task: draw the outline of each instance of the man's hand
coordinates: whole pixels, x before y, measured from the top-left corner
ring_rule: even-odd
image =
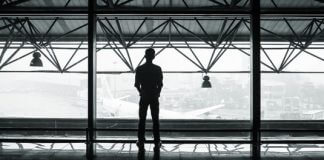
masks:
[[[137,92],[138,90],[140,97],[142,95],[142,91],[140,86],[139,85],[135,85],[136,89],[137,87]]]

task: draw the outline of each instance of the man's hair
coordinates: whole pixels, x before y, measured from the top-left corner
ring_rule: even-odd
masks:
[[[155,55],[155,50],[152,48],[147,48],[145,51],[145,57],[150,59],[154,59]]]

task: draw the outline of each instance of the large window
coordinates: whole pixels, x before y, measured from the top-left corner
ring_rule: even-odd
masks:
[[[0,115],[1,121],[0,127],[9,128],[8,130],[4,129],[0,131],[4,137],[8,136],[37,138],[49,136],[55,136],[63,138],[70,138],[64,135],[70,134],[79,137],[85,138],[84,130],[87,126],[86,120],[88,111],[87,98],[87,85],[88,79],[87,74],[87,52],[86,35],[82,35],[87,29],[87,22],[85,17],[69,17],[65,16],[57,17],[50,17],[46,16],[40,17],[21,17],[1,17],[0,25],[2,26],[1,34],[6,36],[1,36],[0,41],[0,65],[1,73],[0,84],[1,92],[0,90],[1,111]],[[46,128],[52,129],[71,128],[76,128],[81,130],[69,131],[46,131]],[[19,132],[14,128],[25,128],[24,132]],[[37,132],[37,128],[43,128],[45,129]],[[28,131],[29,128],[36,129],[35,131]]]
[[[134,72],[138,66],[145,63],[144,55],[146,48],[153,47],[156,52],[154,63],[162,67],[163,75],[163,87],[160,99],[161,130],[179,130],[174,132],[170,131],[162,131],[162,135],[165,139],[206,138],[223,138],[224,133],[210,132],[184,132],[180,130],[233,129],[249,129],[250,111],[250,71],[249,43],[240,37],[236,37],[239,31],[249,31],[248,17],[174,17],[170,18],[162,17],[123,17],[99,16],[97,26],[97,81],[97,117],[98,139],[135,139],[137,134],[133,130],[137,128],[139,95],[134,85],[135,76]],[[240,140],[249,140],[249,133],[245,132],[235,133],[230,131],[225,134],[230,135]],[[203,77],[208,75],[213,88],[202,88]],[[147,129],[151,129],[151,121],[148,120]],[[234,120],[245,121],[241,126]],[[147,118],[151,119],[150,110],[148,110]],[[220,36],[217,36],[218,32],[222,32]],[[121,129],[126,131],[117,131]]]
[[[80,74],[68,74],[54,73],[50,74],[46,73],[1,73],[0,85],[1,89],[0,95],[1,105],[1,111],[0,118],[74,118],[87,118],[87,104],[85,99],[87,94],[86,85],[87,78],[86,75]]]
[[[300,74],[296,73],[294,74],[291,73],[287,74],[263,74],[262,77],[262,109],[262,118],[266,120],[324,120],[324,112],[323,93],[324,89],[323,78],[324,78],[322,74],[316,74],[306,73]]]
[[[262,34],[261,53],[262,68],[261,79],[261,99],[262,141],[275,140],[299,141],[308,140],[323,140],[323,134],[319,132],[323,125],[324,113],[323,92],[324,94],[323,71],[323,56],[321,53],[323,50],[322,35],[321,31],[323,27],[322,23],[318,23],[319,19],[315,17],[311,18],[305,17],[284,17],[280,18],[271,18],[262,20],[260,29]],[[264,144],[268,149],[264,151],[265,154],[272,149],[277,150],[276,155],[280,155],[278,148],[287,148],[296,147],[307,148],[312,146],[317,147],[321,145],[289,144]],[[271,28],[267,25],[276,20],[277,25],[282,27],[281,29],[275,28]],[[272,35],[276,37],[271,39]]]
[[[261,46],[262,74],[261,92],[262,110],[262,118],[265,120],[322,120],[323,118],[324,105],[322,101],[323,85],[323,57],[321,53],[323,50],[323,42],[316,42],[322,38],[321,31],[323,27],[316,18],[290,17],[283,17],[263,20],[261,25],[262,37],[267,42],[263,42]],[[275,30],[266,25],[275,20],[279,25],[283,26],[283,30]],[[276,35],[277,42],[267,40],[272,35]],[[287,35],[293,33],[292,37],[288,38]]]
[[[140,17],[137,19],[133,19],[126,17],[100,17],[98,21],[97,34],[98,38],[97,46],[100,50],[97,54],[97,108],[97,118],[138,119],[138,106],[139,96],[134,86],[135,74],[133,74],[136,67],[145,63],[144,54],[146,48],[153,47],[156,51],[156,57],[153,62],[162,67],[164,74],[164,85],[160,99],[161,119],[209,119],[213,120],[230,119],[248,120],[250,116],[249,89],[250,91],[249,70],[249,43],[243,42],[232,42],[238,30],[248,30],[245,17],[230,18],[226,17],[213,17],[209,18],[199,17],[190,18],[182,17],[176,17],[172,19],[166,19],[162,17]],[[212,85],[212,89],[201,88],[202,80],[206,73],[210,78]],[[217,31],[222,30],[222,25],[224,30],[221,37],[217,39],[213,39]],[[209,31],[202,37],[197,37],[194,32],[199,33],[203,33]],[[213,29],[210,24],[219,25]]]

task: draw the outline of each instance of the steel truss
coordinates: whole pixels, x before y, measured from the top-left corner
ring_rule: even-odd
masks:
[[[18,18],[18,17],[13,20],[8,18],[2,18],[2,20],[6,26],[2,29],[8,29],[10,33],[6,41],[0,56],[0,70],[6,66],[23,58],[37,51],[41,53],[46,59],[51,64],[61,73],[66,72],[73,67],[78,64],[87,59],[87,55],[83,58],[72,64],[69,64],[78,52],[80,48],[83,44],[83,41],[81,41],[68,61],[64,66],[59,61],[55,52],[52,46],[52,42],[54,42],[61,38],[62,38],[78,30],[87,26],[87,24],[84,24],[61,35],[54,37],[49,38],[48,36],[52,29],[55,24],[60,23],[59,16],[54,20],[48,29],[45,34],[41,35],[41,34],[37,28],[29,18]],[[1,61],[9,48],[11,48],[10,46],[14,40],[14,33],[22,35],[26,37],[26,40],[21,42],[19,46],[15,50],[2,64]],[[30,44],[34,50],[23,55],[19,57],[14,57],[20,50],[24,48],[25,44]]]
[[[322,19],[315,19],[310,20],[308,25],[304,28],[302,34],[298,35],[293,28],[290,23],[285,17],[281,20],[284,21],[289,28],[293,34],[294,35],[292,39],[288,39],[285,37],[281,35],[277,34],[270,30],[263,27],[260,28],[260,29],[273,35],[283,40],[289,41],[289,45],[283,58],[279,66],[275,66],[271,59],[268,55],[266,51],[266,49],[262,48],[262,50],[264,54],[270,62],[274,72],[280,73],[291,63],[302,53],[307,54],[313,57],[322,61],[324,61],[324,59],[317,55],[305,49],[309,49],[309,46],[317,39],[321,36],[323,35],[323,28],[324,28],[323,24],[324,20]],[[297,50],[297,54],[293,52]]]
[[[250,21],[245,18],[240,18],[217,20],[222,22],[221,30],[216,40],[209,35],[201,24],[199,18],[195,17],[191,19],[185,19],[188,21],[195,22],[201,29],[203,36],[195,33],[183,25],[176,19],[171,18],[167,19],[143,35],[138,35],[139,30],[144,27],[145,22],[154,20],[147,17],[143,18],[135,33],[125,40],[118,16],[112,19],[104,18],[99,18],[97,21],[99,27],[103,32],[107,43],[101,43],[102,47],[98,47],[97,51],[104,50],[112,50],[129,69],[123,73],[134,72],[135,68],[141,64],[144,58],[134,67],[130,53],[130,49],[151,47],[159,49],[157,55],[161,54],[166,48],[172,48],[190,62],[198,68],[197,72],[207,73],[211,72],[211,69],[228,50],[235,49],[248,56],[250,56],[248,51],[249,47],[236,47],[240,44],[235,44],[234,40],[238,29],[246,29],[250,30]],[[84,41],[78,42],[78,47],[74,48],[68,48],[62,47],[62,49],[74,49],[73,53],[67,62],[63,66],[59,61],[52,43],[73,33],[74,32],[87,26],[87,24],[82,25],[63,34],[52,38],[47,38],[56,23],[60,23],[60,18],[56,17],[48,29],[45,34],[41,35],[37,28],[29,18],[1,18],[6,25],[0,28],[9,30],[9,36],[3,45],[3,49],[0,55],[0,70],[6,66],[23,58],[31,54],[35,51],[39,51],[46,59],[51,64],[61,73],[71,73],[69,70],[87,59],[87,56],[77,60],[74,64],[70,64],[75,56],[84,44]],[[262,31],[267,32],[282,41],[286,41],[289,43],[288,47],[262,47],[267,45],[261,45],[261,50],[266,58],[267,62],[261,61],[261,64],[274,73],[282,73],[289,72],[284,70],[291,63],[302,53],[310,55],[319,60],[323,61],[324,59],[308,50],[314,41],[322,35],[324,27],[324,19],[314,18],[309,20],[309,24],[305,26],[301,35],[298,35],[290,23],[294,20],[289,20],[282,18],[275,21],[283,21],[292,32],[294,38],[290,38],[277,34],[273,31],[264,27],[260,27]],[[208,64],[203,65],[194,49],[202,48],[213,49]],[[275,65],[268,51],[272,49],[285,49],[287,50],[279,66]],[[36,50],[27,53],[19,57],[14,56],[27,45]],[[21,43],[17,43],[12,48],[15,38],[15,32],[25,36],[26,40]],[[155,40],[148,42],[151,39],[156,39],[163,34],[167,33],[168,41],[160,43]],[[183,39],[182,43],[172,43],[173,36],[171,30],[176,31],[176,36]],[[3,58],[9,48],[16,49],[7,59],[2,61]],[[191,58],[182,51],[181,48],[188,48],[194,58]],[[190,40],[187,40],[189,34],[191,39],[195,39],[201,44],[194,43],[193,45]],[[146,47],[143,47],[142,41],[147,42]],[[236,71],[240,73],[245,71]],[[307,71],[298,71],[302,73]],[[184,34],[188,35],[185,38]]]
[[[243,18],[236,20],[229,20],[225,19],[223,22],[222,32],[218,38],[217,41],[213,41],[209,38],[206,40],[202,38],[198,35],[184,26],[176,20],[171,18],[164,21],[160,24],[153,28],[145,34],[141,36],[138,36],[138,32],[143,26],[146,21],[148,21],[148,17],[144,18],[134,34],[130,36],[131,38],[127,41],[125,41],[119,22],[118,17],[115,17],[116,24],[117,28],[112,26],[111,20],[107,18],[99,19],[98,21],[103,32],[105,33],[107,42],[105,46],[109,46],[114,52],[129,68],[131,72],[135,70],[134,69],[131,59],[129,55],[129,49],[132,49],[139,42],[144,41],[148,38],[154,39],[151,44],[146,47],[161,48],[156,54],[157,57],[165,48],[173,48],[186,59],[196,66],[199,70],[203,72],[208,73],[215,64],[219,59],[231,45],[236,33],[241,26]],[[204,66],[193,49],[198,47],[192,46],[180,30],[180,29],[184,30],[198,41],[205,42],[201,45],[205,45],[207,49],[208,48],[213,49],[208,65]],[[190,49],[191,54],[194,56],[194,59],[191,58],[184,53],[177,44],[172,42],[172,35],[171,30],[175,30],[177,35],[183,40],[184,47]],[[155,45],[158,43],[154,37],[159,37],[165,32],[167,32],[168,41],[162,45]],[[198,17],[191,20],[197,23],[203,32],[205,37],[209,37],[208,33],[205,31],[204,27],[200,24]],[[121,50],[122,48],[126,50],[127,57],[123,54]],[[144,58],[142,58],[140,62],[136,65],[138,66],[142,63]],[[153,34],[154,32],[158,32],[154,35]]]
[[[98,52],[102,49],[112,49],[131,71],[129,72],[134,72],[134,69],[131,58],[129,54],[129,49],[133,48],[137,43],[142,41],[151,36],[153,32],[161,28],[163,29],[159,32],[158,37],[167,27],[169,40],[167,44],[162,47],[154,44],[158,43],[154,40],[150,47],[157,48],[163,48],[157,52],[157,55],[161,53],[165,48],[173,48],[196,66],[203,72],[208,73],[210,70],[227,50],[231,47],[235,34],[243,22],[243,19],[237,20],[224,20],[221,34],[215,42],[211,40],[204,40],[175,20],[170,18],[150,31],[146,34],[139,37],[135,38],[138,32],[148,18],[145,18],[132,37],[128,42],[124,40],[118,18],[115,16],[115,21],[118,27],[114,28],[110,21],[106,18],[97,21],[104,33],[107,40],[107,44],[97,50]],[[52,42],[86,26],[86,24],[76,28],[56,38],[49,39],[45,40],[54,25],[60,18],[55,19],[45,34],[41,36],[39,36],[39,32],[33,23],[27,18],[22,20],[17,17],[14,21],[7,18],[3,18],[3,21],[10,24],[2,29],[8,29],[11,27],[12,34],[14,30],[16,30],[27,37],[27,43],[31,44],[37,51],[41,52],[50,63],[57,68],[60,73],[67,72],[71,68],[85,60],[88,57],[85,57],[73,64],[69,65],[74,56],[81,47],[83,42],[80,43],[66,64],[62,67],[59,62],[51,44]],[[209,63],[206,67],[202,64],[193,49],[198,47],[191,46],[190,44],[179,30],[179,28],[186,30],[190,34],[198,40],[203,41],[208,47],[213,49],[213,52],[210,58]],[[185,49],[189,48],[195,59],[190,58],[179,49],[184,47],[171,43],[171,30],[172,28],[176,30],[179,36],[184,39]],[[10,61],[15,54],[8,58],[1,68],[31,54],[33,52],[30,52],[14,60]],[[197,18],[194,19],[203,31],[206,37],[209,36]],[[8,39],[5,44],[3,52],[1,55],[3,56],[6,50],[10,47],[9,43],[10,39]],[[22,45],[16,49],[15,53],[21,49],[26,42],[24,41]],[[126,49],[127,57],[122,53],[121,49]],[[21,24],[23,20],[27,22],[28,26]],[[38,37],[36,37],[34,33],[38,33]],[[143,62],[143,58],[137,66]],[[101,21],[105,20],[106,24]],[[228,28],[224,27],[228,24]],[[45,51],[41,50],[45,48]]]
[[[0,2],[0,6],[5,7],[9,7],[16,6],[23,3],[30,1],[31,0],[1,0]]]

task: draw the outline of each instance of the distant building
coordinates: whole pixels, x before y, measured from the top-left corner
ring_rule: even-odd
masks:
[[[312,110],[307,112],[306,112],[302,114],[302,119],[312,120],[316,120],[323,119],[324,117],[324,110]]]
[[[267,81],[263,81],[262,84],[261,94],[262,100],[261,102],[262,108],[263,109],[267,111],[272,110],[276,110],[283,107],[283,99],[285,91],[285,84],[281,82]]]

